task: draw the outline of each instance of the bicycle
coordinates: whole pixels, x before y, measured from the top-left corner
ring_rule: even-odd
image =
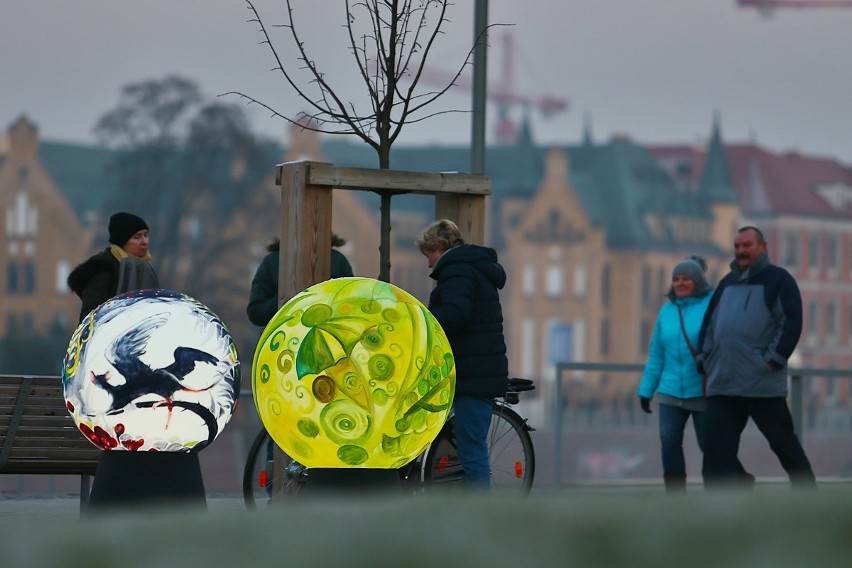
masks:
[[[492,490],[525,495],[531,490],[535,471],[535,454],[530,432],[535,430],[510,406],[519,403],[519,393],[535,389],[530,380],[511,378],[507,394],[494,400],[488,438]],[[265,428],[261,427],[249,451],[243,474],[243,496],[247,509],[255,508],[257,502],[269,502],[274,494],[298,495],[310,478],[309,469],[296,461],[281,450],[277,454],[283,462],[275,463],[273,456],[273,443]],[[420,455],[399,470],[402,487],[414,494],[439,488],[458,488],[465,478],[455,447],[454,418],[452,411],[446,422],[433,441]],[[282,479],[276,487],[276,471]]]

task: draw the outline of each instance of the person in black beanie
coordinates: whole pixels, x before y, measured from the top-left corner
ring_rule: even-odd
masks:
[[[119,275],[121,262],[126,259],[137,259],[150,262],[151,258],[149,251],[149,229],[147,223],[139,216],[125,212],[117,212],[110,217],[108,228],[110,246],[101,251],[79,265],[72,271],[67,280],[68,287],[81,298],[82,303],[80,315],[80,321],[101,304],[116,295],[119,284]],[[146,263],[148,269],[152,275],[154,270]],[[157,280],[155,274],[152,279]]]

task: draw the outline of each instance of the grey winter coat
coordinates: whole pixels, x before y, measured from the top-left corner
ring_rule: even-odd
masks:
[[[788,391],[786,365],[798,342],[802,329],[802,303],[799,289],[792,275],[783,268],[770,264],[768,255],[764,254],[743,274],[735,262],[731,263],[731,272],[722,279],[711,300],[706,313],[699,338],[699,365],[706,373],[706,396],[785,397]]]

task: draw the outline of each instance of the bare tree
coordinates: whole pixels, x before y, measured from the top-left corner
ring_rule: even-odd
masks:
[[[195,82],[179,75],[128,84],[122,87],[120,100],[116,107],[102,115],[95,127],[95,132],[103,143],[117,150],[110,169],[122,191],[106,204],[105,215],[122,208],[140,215],[151,223],[158,243],[156,258],[158,274],[163,285],[192,294],[202,292],[209,295],[218,284],[209,276],[223,247],[235,244],[222,241],[221,230],[239,198],[252,189],[245,185],[256,181],[242,175],[240,170],[256,171],[264,159],[259,143],[251,131],[243,107],[218,100],[207,101]]]
[[[280,113],[270,106],[242,92],[233,91],[224,95],[237,95],[270,111],[274,117],[282,118],[303,128],[327,134],[355,135],[376,150],[380,169],[390,169],[391,148],[405,124],[419,122],[440,114],[465,111],[451,110],[430,112],[425,109],[452,87],[472,58],[474,48],[470,49],[451,80],[443,88],[420,91],[421,81],[427,60],[442,32],[442,27],[449,21],[447,11],[454,4],[448,0],[358,0],[345,2],[345,26],[348,36],[348,48],[367,96],[366,103],[360,105],[353,101],[349,84],[342,88],[323,72],[316,60],[310,56],[296,24],[291,0],[286,0],[287,23],[277,26],[287,30],[296,52],[295,62],[286,64],[252,0],[245,0],[254,17],[248,21],[256,23],[276,62],[273,70],[281,73],[294,92],[308,105],[309,110],[292,119]],[[394,191],[381,192],[381,257],[380,278],[388,281],[390,270],[390,199]],[[487,27],[473,44],[485,40]]]

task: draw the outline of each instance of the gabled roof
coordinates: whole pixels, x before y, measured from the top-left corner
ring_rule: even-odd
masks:
[[[694,193],[679,191],[673,179],[659,165],[645,147],[623,138],[616,138],[606,144],[596,145],[587,142],[580,146],[566,149],[571,156],[571,180],[591,221],[605,230],[609,246],[616,248],[648,247],[667,248],[676,245],[672,236],[667,233],[661,236],[653,236],[643,220],[648,214],[663,217],[675,215],[704,219],[710,214]]]
[[[676,184],[645,147],[622,137],[596,146],[588,135],[579,146],[560,147],[570,156],[570,185],[575,188],[580,202],[591,222],[604,230],[610,246],[623,247],[672,246],[671,234],[661,238],[652,238],[642,220],[643,215],[649,213],[665,216],[675,214],[704,218],[710,215],[694,193],[688,195],[678,191]],[[535,146],[530,136],[519,136],[515,145],[487,148],[486,172],[492,179],[493,198],[497,203],[506,198],[532,198],[542,181],[546,153],[552,148]],[[439,147],[394,147],[391,162],[393,169],[419,171],[469,171],[469,148],[465,146]],[[375,154],[367,145],[345,142],[323,144],[323,152],[336,166],[375,167]],[[393,197],[394,207],[422,211],[425,197],[403,196]],[[495,235],[495,245],[501,245],[500,235]]]
[[[70,143],[42,141],[39,146],[39,158],[60,186],[73,208],[82,219],[90,213],[102,212],[110,208],[126,189],[120,185],[120,178],[115,169],[123,152],[104,147]],[[273,145],[258,147],[259,156],[252,157],[255,163],[249,165],[244,177],[237,181],[230,179],[229,170],[231,164],[228,159],[210,161],[213,165],[207,172],[212,183],[210,187],[220,195],[226,208],[242,197],[245,190],[255,187],[265,177],[274,176],[274,164],[281,154],[280,147]],[[174,162],[183,161],[187,163],[195,158],[192,150],[187,150],[169,156]],[[174,179],[166,182],[176,185],[187,181]],[[173,204],[163,202],[158,205],[163,208],[170,208]],[[164,191],[164,195],[179,195],[176,191]]]
[[[741,205],[745,214],[758,215],[767,213],[827,217],[842,217],[849,218],[852,214],[852,167],[847,167],[832,158],[808,157],[796,153],[776,154],[752,144],[727,145],[726,152],[733,182],[739,193]]]
[[[101,211],[119,192],[119,188],[114,177],[109,174],[109,167],[116,156],[116,151],[101,147],[70,143],[40,141],[38,157],[59,185],[75,212],[80,216],[85,216],[86,212]]]

